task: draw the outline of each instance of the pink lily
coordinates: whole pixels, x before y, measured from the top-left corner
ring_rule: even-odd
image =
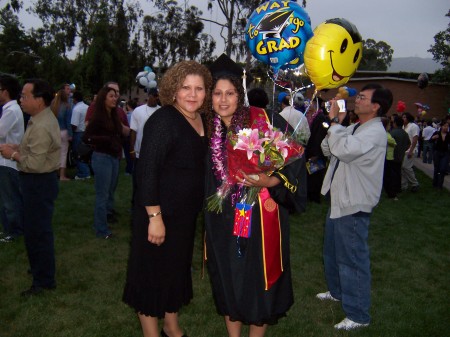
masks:
[[[286,140],[282,139],[279,140],[274,142],[275,145],[277,149],[281,154],[284,159],[287,157],[288,153],[288,148],[290,147]]]
[[[269,138],[259,138],[259,129],[252,129],[250,132],[250,129],[244,129],[239,131],[238,135],[238,139],[236,144],[232,149],[238,149],[242,150],[247,151],[248,160],[250,160],[252,156],[255,151],[260,151],[260,153],[264,153],[264,149],[262,145]]]

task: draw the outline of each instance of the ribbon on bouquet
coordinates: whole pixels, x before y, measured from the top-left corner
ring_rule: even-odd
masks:
[[[263,260],[265,284],[265,290],[269,290],[273,284],[277,281],[283,271],[281,240],[281,233],[278,204],[272,199],[267,188],[262,188],[258,195],[260,208],[263,255]]]

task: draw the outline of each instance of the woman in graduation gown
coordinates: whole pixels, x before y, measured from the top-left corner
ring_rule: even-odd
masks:
[[[161,336],[178,337],[185,336],[178,324],[178,312],[181,307],[188,304],[193,296],[191,269],[196,219],[202,208],[203,200],[205,159],[207,148],[206,130],[200,113],[210,106],[208,98],[212,80],[208,69],[194,61],[181,61],[166,72],[160,83],[159,97],[163,106],[150,117],[145,124],[139,162],[136,169],[138,182],[136,203],[133,213],[132,235],[126,283],[122,299],[137,312],[141,325],[144,337],[159,337],[158,319],[164,319]]]
[[[253,205],[251,220],[251,234],[249,238],[238,237],[233,235],[235,215],[235,206],[232,201],[239,188],[238,184],[234,185],[230,194],[223,202],[223,209],[220,213],[205,211],[206,248],[206,260],[212,286],[213,295],[218,313],[224,317],[229,337],[240,336],[243,323],[250,326],[249,333],[250,337],[263,336],[268,325],[276,324],[279,318],[284,317],[293,303],[293,295],[289,251],[289,229],[288,218],[290,211],[304,211],[306,196],[306,183],[305,162],[302,158],[269,176],[261,172],[258,177],[242,174],[243,179],[237,178],[245,189],[253,186],[264,187],[267,194]],[[222,178],[227,174],[226,161],[227,156],[225,144],[227,131],[251,127],[254,116],[266,114],[263,109],[244,106],[245,95],[242,83],[242,69],[230,59],[222,55],[210,68],[213,75],[212,104],[214,109],[207,114],[208,134],[211,139],[207,162],[206,197],[214,195],[222,182]],[[277,115],[267,115],[268,120],[273,121],[273,125],[283,130],[288,127],[285,120]]]

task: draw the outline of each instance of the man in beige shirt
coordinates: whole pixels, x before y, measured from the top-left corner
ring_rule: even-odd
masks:
[[[3,157],[16,161],[19,172],[20,182],[24,205],[24,237],[33,280],[31,288],[25,291],[21,295],[26,297],[39,294],[46,290],[51,290],[56,288],[55,270],[54,240],[52,226],[52,219],[54,207],[54,202],[58,193],[58,182],[57,171],[60,165],[60,132],[57,119],[49,108],[53,95],[53,90],[48,83],[40,79],[32,79],[25,82],[20,99],[22,110],[31,116],[25,133],[20,144],[5,144],[0,147],[0,151]]]

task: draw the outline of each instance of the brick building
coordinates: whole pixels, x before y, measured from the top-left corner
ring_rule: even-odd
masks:
[[[430,109],[422,119],[430,119],[434,117],[442,119],[449,113],[450,105],[449,99],[450,95],[450,85],[438,84],[430,82],[426,88],[420,89],[417,85],[417,80],[404,79],[398,77],[398,73],[367,71],[358,71],[345,86],[354,88],[359,92],[362,87],[368,83],[378,83],[392,91],[394,98],[394,103],[388,114],[396,113],[397,102],[400,100],[406,103],[406,111],[411,113],[416,117],[417,109],[414,103],[418,102],[430,106]],[[332,98],[336,93],[338,89],[330,89],[329,91],[320,93],[320,96],[325,100]],[[354,110],[354,97],[348,99],[347,106],[349,110]],[[312,97],[313,89],[309,89],[306,95],[308,97]]]

